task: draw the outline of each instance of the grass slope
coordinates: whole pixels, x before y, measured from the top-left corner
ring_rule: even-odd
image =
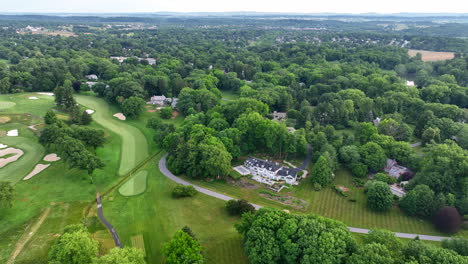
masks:
[[[39,116],[44,116],[47,111],[52,108],[55,107],[54,98],[53,96],[46,95],[42,95],[35,93],[21,93],[19,94],[10,94],[0,95],[0,101],[7,102],[11,102],[15,104],[14,106],[7,108],[1,110],[2,113],[28,113],[33,114]],[[27,98],[35,96],[34,97],[40,98],[36,100],[31,100]]]
[[[115,228],[125,246],[131,246],[133,241],[141,235],[143,239],[148,263],[162,263],[162,255],[161,250],[164,243],[170,240],[174,233],[186,225],[192,229],[204,248],[204,252],[208,263],[248,263],[242,248],[241,237],[234,228],[234,224],[239,218],[228,216],[224,208],[224,202],[202,194],[197,194],[194,198],[180,199],[172,199],[171,192],[175,184],[160,173],[156,165],[162,154],[160,154],[151,162],[141,169],[148,170],[147,190],[144,194],[132,197],[124,197],[116,191],[108,195],[104,202],[104,213]]]
[[[139,171],[139,172],[125,183],[119,188],[119,193],[123,195],[124,196],[132,196],[137,195],[143,193],[146,189],[146,185],[148,172],[146,171]]]
[[[120,136],[122,140],[122,150],[120,160],[119,174],[123,175],[128,172],[141,161],[148,156],[147,140],[140,130],[130,125],[125,123],[125,121],[120,121],[111,116],[114,114],[110,105],[102,99],[90,96],[76,95],[75,97],[78,103],[88,108],[94,109],[96,111],[92,116],[94,120],[102,126]]]

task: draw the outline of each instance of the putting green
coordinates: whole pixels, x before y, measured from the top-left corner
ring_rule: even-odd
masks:
[[[148,172],[146,171],[139,171],[139,172],[119,188],[119,193],[125,196],[132,196],[137,195],[143,193],[146,189],[147,176]]]
[[[133,126],[125,123],[116,119],[112,115],[111,106],[105,101],[103,99],[91,96],[76,95],[75,97],[78,103],[90,109],[94,109],[96,111],[93,115],[93,120],[104,127],[119,135],[122,140],[122,144],[120,161],[119,174],[123,175],[127,173],[148,156],[148,144],[146,138],[140,130]]]
[[[16,105],[16,103],[7,101],[0,101],[0,109],[5,109],[10,108]]]
[[[9,181],[15,183],[19,181],[30,172],[37,163],[41,160],[45,153],[44,147],[35,140],[31,138],[21,136],[33,132],[26,131],[28,129],[22,128],[20,124],[11,124],[20,129],[20,136],[15,137],[0,137],[0,143],[23,150],[24,155],[17,160],[0,169],[0,181]],[[9,129],[14,127],[8,127]]]

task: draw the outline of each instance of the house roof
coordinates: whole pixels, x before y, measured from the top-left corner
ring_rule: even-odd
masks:
[[[277,173],[278,175],[283,176],[289,176],[289,175],[293,177],[296,177],[298,173],[298,169],[294,168],[290,168],[282,167]]]
[[[163,94],[162,96],[155,96],[151,97],[151,101],[162,101],[166,100],[166,98]]]
[[[248,158],[244,163],[250,166],[253,166],[261,168],[264,168],[270,171],[275,172],[281,168],[282,166],[278,163],[260,159],[256,158]]]

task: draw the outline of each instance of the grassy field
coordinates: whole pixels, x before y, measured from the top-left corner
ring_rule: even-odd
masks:
[[[400,209],[396,207],[385,213],[377,213],[368,209],[366,203],[366,197],[362,188],[358,188],[353,185],[351,176],[349,172],[345,170],[341,170],[336,173],[334,184],[344,186],[349,188],[349,197],[356,199],[356,202],[352,202],[347,198],[342,196],[335,191],[332,187],[328,187],[318,192],[314,191],[310,179],[304,179],[299,186],[295,186],[291,189],[283,189],[280,193],[283,197],[288,196],[296,197],[305,200],[308,205],[305,210],[301,210],[290,205],[286,205],[278,201],[274,201],[264,198],[260,194],[266,190],[264,187],[259,185],[257,189],[247,188],[241,188],[228,183],[223,180],[217,180],[212,182],[196,181],[183,177],[185,179],[203,187],[237,198],[243,198],[253,203],[261,205],[290,210],[292,212],[300,214],[307,213],[313,213],[338,220],[343,222],[349,226],[372,229],[377,228],[387,229],[396,232],[417,233],[431,235],[447,235],[437,231],[430,222],[405,215]],[[468,237],[468,231],[460,231],[457,236],[464,237]]]
[[[408,50],[408,55],[412,57],[416,56],[417,53],[420,53],[422,56],[422,61],[436,61],[449,60],[454,58],[455,57],[455,53],[451,52],[441,52],[422,50],[415,50],[412,49]]]
[[[38,116],[44,116],[47,111],[55,106],[54,100],[53,96],[46,95],[42,95],[35,93],[21,93],[19,94],[10,94],[0,95],[0,109],[0,113],[29,113]],[[10,102],[15,104],[11,107],[1,109],[2,102]],[[27,99],[34,96],[40,99],[35,100]]]
[[[131,178],[124,184],[119,188],[119,193],[123,195],[124,196],[132,196],[137,195],[143,193],[146,189],[148,172],[146,171],[139,171],[136,175]]]
[[[122,148],[120,160],[119,174],[123,175],[128,172],[140,162],[148,156],[148,144],[146,138],[139,129],[126,123],[127,122],[118,120],[112,116],[115,112],[103,99],[95,97],[78,95],[76,96],[77,102],[86,107],[96,111],[93,115],[93,119],[100,125],[120,136],[122,141]]]
[[[163,243],[169,241],[175,231],[186,225],[192,229],[203,246],[208,263],[246,263],[246,258],[243,252],[240,235],[234,229],[234,224],[239,218],[228,216],[224,209],[224,202],[205,195],[199,194],[192,198],[177,199],[171,198],[171,191],[175,184],[160,173],[157,167],[157,162],[162,154],[160,154],[143,169],[149,171],[146,192],[141,195],[130,197],[123,196],[117,191],[107,196],[103,203],[104,212],[106,216],[116,229],[124,245],[132,246],[132,238],[143,237],[144,245],[149,263],[162,263],[161,251]]]
[[[113,184],[119,180],[118,172],[121,149],[121,137],[111,131],[106,130],[106,141],[105,146],[97,149],[97,154],[107,165],[103,168],[94,172],[93,177],[95,185],[91,183],[90,177],[83,171],[71,169],[62,161],[54,162],[49,168],[27,181],[20,181],[15,184],[16,197],[11,209],[0,209],[0,263],[5,263],[19,240],[24,237],[27,227],[33,225],[46,208],[50,208],[51,212],[39,228],[36,234],[32,234],[30,240],[18,256],[16,260],[33,260],[42,261],[46,259],[48,248],[54,239],[54,235],[61,232],[63,227],[69,224],[81,222],[84,210],[90,201],[94,200],[96,191],[106,190]],[[24,119],[23,113],[33,112],[43,114],[54,105],[51,98],[43,100],[27,100],[28,94],[16,94],[14,95],[1,95],[2,99],[6,97],[11,98],[16,102],[14,107],[7,109],[12,114],[1,112],[2,116],[11,116],[11,123],[0,124],[0,130],[19,129],[20,137],[1,137],[0,142],[9,145],[19,147],[25,151],[25,155],[18,160],[16,166],[12,163],[0,170],[0,176],[7,175],[8,180],[19,180],[44,156],[44,148],[37,142],[37,138],[32,131],[25,126],[42,120],[31,115]],[[103,128],[94,121],[91,127]],[[26,105],[24,110],[21,108]]]

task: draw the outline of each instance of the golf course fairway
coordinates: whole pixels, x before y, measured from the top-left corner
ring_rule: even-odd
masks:
[[[121,121],[113,117],[114,112],[112,112],[109,104],[104,100],[100,98],[90,96],[76,95],[75,97],[78,103],[88,108],[96,111],[92,116],[95,122],[117,134],[122,138],[122,145],[120,161],[119,174],[123,175],[127,173],[148,156],[148,144],[146,139],[142,132],[135,127],[125,123],[125,121]]]

